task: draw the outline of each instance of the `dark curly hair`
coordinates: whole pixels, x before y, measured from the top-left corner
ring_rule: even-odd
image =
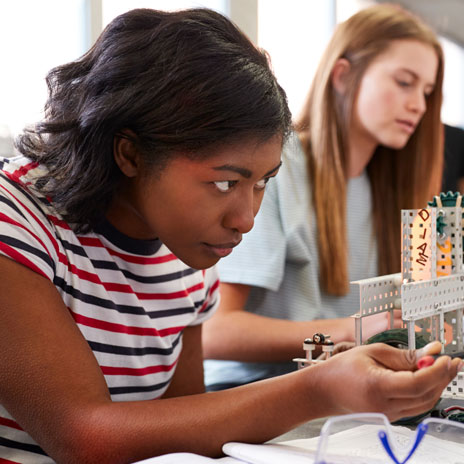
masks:
[[[113,142],[116,135],[130,135],[148,166],[161,167],[174,154],[181,152],[196,156],[208,156],[208,149],[217,144],[228,144],[252,138],[263,142],[276,134],[289,135],[291,117],[285,94],[271,71],[267,55],[255,47],[243,33],[225,17],[209,9],[193,9],[174,12],[165,12],[148,9],[136,9],[116,17],[105,29],[93,47],[78,60],[52,69],[46,77],[49,92],[44,119],[26,130],[16,141],[17,149],[27,157],[47,167],[48,171],[37,184],[42,193],[48,195],[67,221],[79,232],[89,231],[102,219],[123,176],[113,158]]]

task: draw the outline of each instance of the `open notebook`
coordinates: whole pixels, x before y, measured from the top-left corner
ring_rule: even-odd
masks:
[[[199,455],[190,453],[173,453],[161,456],[144,460],[132,464],[239,464],[239,463],[243,464],[243,462],[231,457],[226,457],[218,459],[213,459]]]
[[[137,464],[203,464],[216,462],[222,464],[244,463],[251,464],[308,464],[315,463],[316,453],[320,437],[296,440],[279,443],[257,445],[231,442],[224,445],[223,450],[227,457],[216,460],[202,456],[185,453],[176,453],[142,461]],[[365,424],[360,426],[330,435],[324,457],[325,463],[346,464],[390,464],[394,462],[387,454],[378,437],[378,425]],[[464,464],[464,441],[453,441],[426,435],[408,462],[408,464]],[[396,455],[402,463],[415,437],[415,432],[405,427],[391,427],[391,432],[400,449],[405,448],[404,456]]]
[[[378,426],[370,425],[362,425],[355,428],[336,433],[330,437],[323,462],[339,464],[390,464],[394,462],[387,454],[378,437]],[[223,446],[224,452],[228,455],[250,464],[309,464],[315,462],[316,453],[320,437],[310,439],[303,439],[273,444],[254,445],[241,443],[229,443]],[[426,436],[408,461],[408,464],[464,464],[464,441],[459,443],[432,436]],[[398,453],[397,457],[403,461],[411,447],[410,445],[414,440],[415,432],[405,427],[391,427],[400,448],[404,448],[403,456]]]

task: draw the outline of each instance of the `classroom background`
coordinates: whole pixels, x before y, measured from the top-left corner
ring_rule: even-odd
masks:
[[[102,30],[115,16],[130,9],[142,7],[170,10],[193,7],[208,7],[225,14],[240,26],[252,40],[270,54],[275,72],[288,97],[292,114],[297,115],[320,57],[337,23],[344,20],[360,9],[376,2],[369,0],[210,0],[199,1],[177,0],[48,0],[8,0],[0,3],[0,40],[2,44],[2,70],[0,80],[0,156],[11,156],[13,152],[13,138],[29,123],[40,119],[47,93],[45,78],[47,71],[56,65],[76,59],[89,48]],[[407,0],[395,2],[418,14],[438,32],[445,52],[444,104],[442,110],[442,120],[447,124],[464,128],[464,29],[462,23],[464,16],[464,0]]]

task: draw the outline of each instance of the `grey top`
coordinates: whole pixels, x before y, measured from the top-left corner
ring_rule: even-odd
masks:
[[[246,306],[246,310],[262,316],[299,321],[317,319],[346,317],[355,313],[359,308],[358,286],[352,285],[349,293],[342,297],[327,295],[320,287],[315,213],[312,204],[306,165],[306,159],[297,136],[293,135],[285,145],[282,156],[282,166],[278,175],[268,183],[261,208],[256,218],[254,227],[251,232],[245,235],[242,242],[229,257],[223,259],[218,263],[221,282],[245,284],[252,287]],[[364,171],[360,176],[349,180],[347,186],[347,225],[350,281],[377,276],[377,252],[371,217],[371,194],[368,176]],[[296,368],[296,363],[249,363],[209,360],[205,362],[205,385],[220,383],[235,383],[240,384],[280,374]]]

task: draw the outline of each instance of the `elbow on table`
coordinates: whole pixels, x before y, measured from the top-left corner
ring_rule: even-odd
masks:
[[[66,421],[59,426],[59,433],[54,434],[53,439],[48,442],[44,449],[57,464],[128,464],[135,461],[124,455],[125,453],[121,452],[124,448],[115,431],[116,427],[112,427],[108,426],[107,421],[101,417],[99,418],[95,415],[82,413],[79,418]]]

